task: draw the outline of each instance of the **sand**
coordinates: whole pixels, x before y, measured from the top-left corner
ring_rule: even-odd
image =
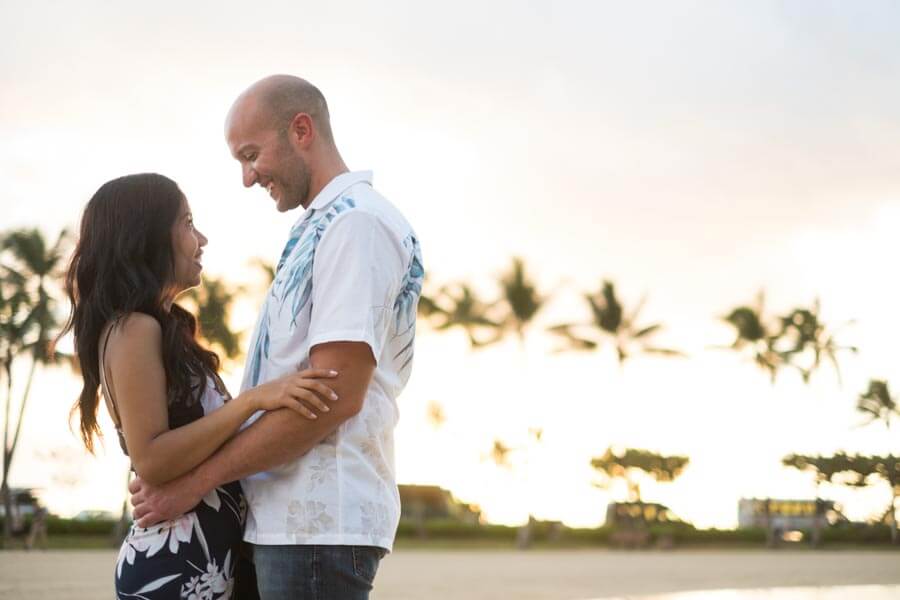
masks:
[[[421,550],[402,549],[385,558],[376,581],[375,600],[516,599],[579,600],[722,588],[759,588],[797,586],[900,584],[900,552],[880,551],[713,551],[623,552],[599,550],[517,552],[513,551]],[[0,600],[94,600],[112,597],[112,571],[116,555],[113,551],[20,551],[0,552]]]

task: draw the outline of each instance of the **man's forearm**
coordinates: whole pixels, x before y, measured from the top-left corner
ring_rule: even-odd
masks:
[[[203,487],[204,493],[218,486],[289,462],[302,456],[340,426],[345,421],[353,415],[345,411],[333,410],[328,413],[320,414],[318,419],[309,421],[287,408],[268,412],[250,426],[231,439],[212,456],[199,466],[192,475]]]
[[[268,412],[257,421],[230,440],[192,473],[196,483],[202,486],[202,495],[219,485],[279,466],[300,457],[334,431],[345,421],[357,414],[362,408],[367,390],[375,369],[375,361],[368,344],[356,342],[331,342],[312,347],[310,354],[311,367],[335,370],[339,373],[338,377],[328,381],[328,385],[336,392],[339,398],[327,413],[319,413],[316,420],[307,420],[291,410],[283,409]]]

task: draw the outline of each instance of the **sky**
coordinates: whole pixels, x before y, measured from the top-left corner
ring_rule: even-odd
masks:
[[[574,525],[595,526],[625,490],[594,488],[589,460],[611,445],[690,455],[691,465],[675,483],[643,486],[644,495],[700,526],[734,527],[739,497],[812,498],[812,477],[779,466],[787,453],[899,452],[898,437],[879,425],[861,426],[854,399],[872,377],[900,382],[895,339],[900,323],[895,303],[900,287],[891,267],[900,221],[900,7],[891,2],[457,2],[440,6],[418,2],[264,2],[126,3],[0,2],[0,229],[37,226],[49,235],[76,226],[84,204],[103,182],[126,173],[154,171],[173,177],[187,194],[199,228],[211,239],[204,256],[207,273],[250,284],[258,281],[249,259],[277,257],[296,214],[279,215],[263,189],[245,190],[224,142],[223,119],[233,98],[253,81],[273,73],[295,73],[315,83],[328,99],[337,143],[350,169],[373,169],[376,187],[402,210],[419,234],[431,283],[470,281],[488,297],[513,256],[521,256],[549,299],[522,349],[511,341],[473,354],[461,333],[440,334],[421,324],[414,375],[400,399],[397,462],[399,482],[440,484],[496,522],[519,523],[528,513]],[[112,437],[97,458],[88,458],[66,426],[66,412],[79,391],[78,379],[59,370],[39,374],[11,481],[40,487],[52,511],[119,508],[127,465]],[[731,332],[718,318],[734,306],[751,302],[764,289],[767,308],[777,313],[821,299],[824,320],[842,328],[841,339],[862,349],[844,359],[842,387],[827,369],[806,385],[788,372],[773,385],[747,358],[713,348],[731,343]],[[687,359],[636,358],[620,369],[608,348],[594,354],[557,353],[545,327],[586,318],[581,295],[598,289],[603,278],[613,279],[628,306],[647,296],[642,319],[666,324],[658,342],[687,352]],[[886,487],[855,492],[828,487],[822,493],[843,503],[850,517],[864,519],[884,508],[889,498]],[[496,438],[524,447],[531,425],[545,429],[540,447],[514,452],[512,469],[499,469],[484,458]],[[253,327],[256,297],[248,297],[234,312],[237,328]],[[430,402],[441,403],[448,421],[435,430],[425,416]],[[236,389],[241,376],[237,364],[226,378]]]

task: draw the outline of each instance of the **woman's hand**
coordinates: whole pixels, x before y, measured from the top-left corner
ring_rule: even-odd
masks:
[[[338,397],[334,391],[318,380],[323,379],[334,379],[337,375],[337,371],[326,369],[308,369],[292,374],[258,386],[251,390],[251,404],[254,410],[274,410],[282,408],[288,408],[297,412],[306,418],[312,420],[317,419],[318,415],[312,409],[322,412],[329,412],[330,408],[323,400],[337,401]]]

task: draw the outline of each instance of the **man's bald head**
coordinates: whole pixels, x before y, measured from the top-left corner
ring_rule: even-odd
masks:
[[[298,113],[305,113],[309,115],[320,138],[331,147],[335,145],[330,123],[330,117],[326,101],[319,89],[304,79],[288,75],[273,75],[256,82],[240,95],[231,108],[229,119],[238,111],[251,110],[255,112],[260,123],[284,134]]]

